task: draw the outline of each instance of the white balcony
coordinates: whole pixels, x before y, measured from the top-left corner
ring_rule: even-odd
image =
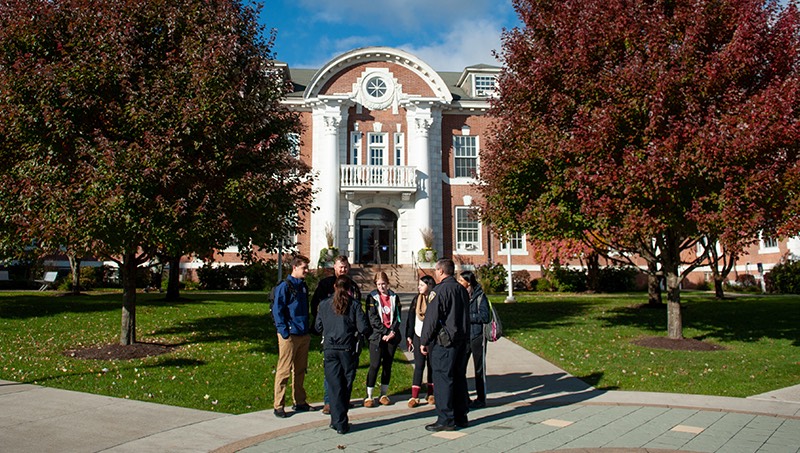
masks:
[[[400,192],[409,194],[417,191],[416,172],[416,168],[409,166],[400,166],[352,165],[341,165],[340,170],[340,191],[345,192]]]

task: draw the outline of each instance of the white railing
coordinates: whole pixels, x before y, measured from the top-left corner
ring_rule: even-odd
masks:
[[[340,168],[340,185],[342,190],[354,190],[411,191],[416,191],[416,171],[415,167],[407,166],[387,166],[365,165],[342,165]]]

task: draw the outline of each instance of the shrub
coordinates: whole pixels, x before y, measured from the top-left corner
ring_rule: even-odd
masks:
[[[476,275],[481,285],[488,294],[494,294],[501,293],[506,290],[506,286],[507,272],[503,265],[498,263],[491,263],[477,266]]]
[[[580,269],[570,269],[566,267],[557,266],[553,269],[545,272],[546,276],[551,282],[556,291],[561,292],[582,292],[587,290],[587,277],[586,272]]]
[[[614,266],[612,267],[604,267],[599,270],[598,286],[597,290],[604,293],[625,292],[633,291],[635,289],[636,277],[640,272],[637,268],[626,266]]]
[[[527,290],[530,288],[531,280],[530,273],[526,270],[520,270],[512,273],[513,286],[515,290]]]
[[[552,292],[556,290],[552,283],[549,279],[545,278],[541,278],[539,279],[535,279],[532,283],[532,287],[535,291],[542,292]]]
[[[197,273],[199,281],[200,288],[207,290],[214,290],[229,289],[229,267],[225,265],[219,266],[213,266],[211,262],[206,262],[202,267],[197,269]]]
[[[792,260],[773,266],[772,270],[765,275],[765,282],[767,286],[767,291],[782,294],[800,294],[800,260]]]

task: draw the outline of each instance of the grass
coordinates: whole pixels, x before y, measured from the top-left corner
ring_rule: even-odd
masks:
[[[53,293],[19,293],[1,292],[0,300],[0,379],[226,413],[244,413],[272,408],[274,373],[277,357],[277,343],[275,330],[267,313],[268,305],[265,293],[183,293],[186,300],[176,303],[164,301],[162,294],[137,294],[137,337],[138,341],[180,345],[175,351],[161,356],[130,360],[82,360],[63,355],[66,350],[118,342],[121,316],[121,294],[95,292],[82,296],[65,296]],[[323,382],[322,356],[317,337],[313,337],[305,386],[310,402],[322,402]],[[412,367],[399,352],[396,357],[390,394],[410,393]],[[368,353],[363,351],[353,392],[353,398],[364,396]],[[291,404],[289,389],[286,403]]]
[[[725,350],[703,352],[662,350],[638,346],[631,341],[646,336],[666,336],[667,313],[665,309],[638,308],[646,301],[646,294],[609,295],[535,294],[516,294],[518,304],[503,304],[503,296],[493,296],[492,300],[504,325],[504,334],[512,340],[599,389],[666,392],[744,397],[800,383],[800,296],[748,296],[719,301],[706,293],[683,292],[682,296],[684,336],[721,345]]]

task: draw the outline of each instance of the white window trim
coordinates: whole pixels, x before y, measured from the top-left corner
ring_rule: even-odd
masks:
[[[497,76],[490,74],[474,74],[472,78],[472,83],[473,93],[475,97],[491,97],[496,95],[497,91]],[[493,79],[494,83],[494,88],[488,90],[484,88],[480,88],[481,92],[479,90],[477,82],[478,78],[489,78]]]
[[[523,233],[521,238],[522,242],[522,248],[511,248],[511,256],[525,256],[529,255],[527,248],[527,244],[526,235]],[[497,253],[497,255],[508,256],[508,251],[506,247],[507,241],[500,241],[500,248]]]
[[[369,132],[367,135],[367,154],[366,158],[365,165],[372,165],[372,149],[377,148],[382,150],[382,165],[387,165],[390,160],[388,141],[388,134],[385,132]],[[371,137],[376,137],[378,136],[382,137],[382,142],[381,146],[374,145],[371,140]]]
[[[759,247],[758,254],[772,254],[780,252],[779,247],[779,242],[777,238],[772,238],[775,242],[775,246],[767,246],[764,240],[763,232],[759,232]]]
[[[458,211],[473,210],[477,208],[470,206],[456,206],[453,219],[454,219],[455,243],[455,253],[461,255],[483,255],[482,238],[482,225],[480,221],[477,221],[477,242],[475,245],[476,249],[461,248],[458,239]]]
[[[405,166],[404,139],[404,134],[400,132],[393,133],[393,154],[392,165]],[[398,151],[400,154],[398,163]]]
[[[453,177],[449,179],[450,183],[453,185],[470,185],[478,182],[478,178],[470,177],[455,177],[456,169],[455,165],[456,153],[456,148],[455,143],[458,137],[474,137],[475,141],[476,157],[475,155],[476,169],[476,175],[478,175],[480,170],[480,136],[476,135],[454,135],[453,138],[452,154],[453,172]]]
[[[351,146],[350,165],[360,165],[361,158],[362,154],[363,138],[361,132],[351,132]]]

